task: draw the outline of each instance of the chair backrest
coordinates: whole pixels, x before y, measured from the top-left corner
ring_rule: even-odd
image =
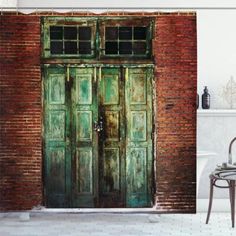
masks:
[[[232,161],[232,146],[235,141],[236,141],[236,136],[235,139],[234,137],[230,143],[229,148],[228,162],[229,164],[233,164]]]

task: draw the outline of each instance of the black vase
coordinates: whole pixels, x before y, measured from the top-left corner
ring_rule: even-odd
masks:
[[[210,109],[210,94],[208,92],[207,86],[205,86],[204,91],[204,93],[202,95],[202,108],[205,109]]]

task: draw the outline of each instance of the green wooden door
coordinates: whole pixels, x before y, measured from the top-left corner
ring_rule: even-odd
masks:
[[[126,95],[126,118],[127,124],[126,143],[126,207],[142,207],[151,205],[152,173],[153,162],[152,125],[152,69],[144,68],[126,68],[126,85],[125,89]]]
[[[97,190],[98,176],[96,167],[98,166],[97,161],[97,152],[98,148],[97,141],[97,134],[93,129],[93,121],[97,119],[96,76],[95,68],[65,68],[59,67],[53,67],[45,68],[44,91],[44,134],[45,171],[46,205],[49,207],[95,207],[97,203]]]
[[[72,201],[72,207],[93,207],[97,206],[97,200],[98,176],[97,172],[98,160],[97,151],[98,153],[97,134],[93,128],[93,124],[97,119],[97,111],[98,107],[97,100],[97,92],[96,68],[89,67],[87,68],[72,68],[70,71],[70,75],[72,80],[71,101],[71,109],[72,117],[71,128],[72,150]]]
[[[152,187],[153,163],[152,118],[152,68],[115,68],[102,68],[99,80],[98,99],[99,107],[98,111],[104,125],[104,129],[99,135],[99,192],[100,206],[105,207],[144,207],[151,206],[152,199],[151,192]]]
[[[45,179],[44,179],[46,190],[46,205],[49,207],[66,207],[70,205],[71,187],[71,178],[70,174],[71,164],[71,151],[70,128],[70,99],[68,86],[66,82],[65,68],[56,67],[45,69],[44,78],[44,145],[45,163],[44,167],[45,171]]]
[[[98,92],[99,96],[99,116],[102,120],[103,124],[103,129],[99,135],[99,155],[100,153],[99,167],[100,173],[99,180],[100,192],[99,190],[100,205],[103,207],[124,207],[125,205],[125,164],[125,108],[124,104],[125,100],[124,95],[124,78],[122,75],[122,70],[119,68],[101,68],[99,79],[99,87]]]
[[[152,107],[152,70],[147,68],[127,68],[113,67],[95,68],[91,67],[66,69],[62,67],[45,68],[44,93],[44,105],[45,117],[44,121],[45,135],[45,178],[47,207],[143,207],[151,205],[152,170]],[[100,126],[100,130],[94,127],[95,122]]]

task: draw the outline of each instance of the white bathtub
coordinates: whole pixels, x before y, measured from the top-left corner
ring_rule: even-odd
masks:
[[[202,172],[204,169],[209,159],[214,158],[217,154],[213,152],[207,151],[197,151],[197,195],[198,197],[199,186],[200,178],[202,174]]]

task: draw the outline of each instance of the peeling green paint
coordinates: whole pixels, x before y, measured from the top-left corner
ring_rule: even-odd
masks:
[[[45,153],[47,205],[51,207],[142,207],[151,205],[152,164],[153,160],[152,139],[151,135],[152,131],[152,69],[146,68],[100,68],[89,67],[77,68],[69,68],[69,82],[66,78],[66,68],[53,66],[45,69],[44,87],[45,95],[44,103],[45,115],[44,123],[45,127]],[[99,133],[94,130],[93,123],[99,120],[99,116],[103,118],[103,130]]]
[[[140,19],[131,17],[43,17],[42,22],[43,58],[42,58],[44,73],[43,79],[44,103],[44,141],[46,202],[48,207],[146,207],[151,206],[152,198],[151,194],[153,173],[152,106],[152,91],[153,63],[151,56],[152,22],[151,18]],[[104,28],[107,24],[111,25],[128,24],[145,25],[149,27],[148,39],[150,46],[147,54],[144,58],[126,56],[118,58],[104,55]],[[51,25],[63,25],[92,26],[93,53],[89,56],[50,55],[50,45],[49,30]],[[100,132],[94,129],[95,122],[103,126]]]

